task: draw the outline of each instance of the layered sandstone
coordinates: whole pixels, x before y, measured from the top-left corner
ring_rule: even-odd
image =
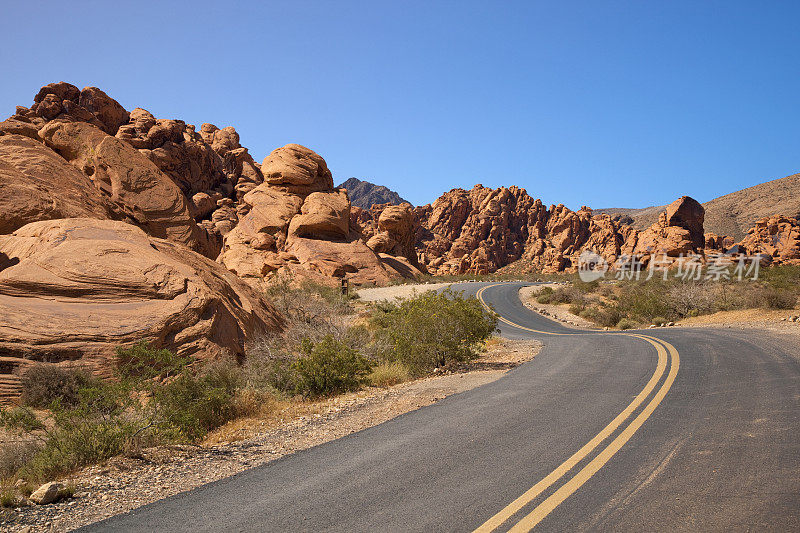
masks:
[[[100,375],[109,375],[116,348],[142,340],[180,354],[207,359],[243,356],[246,342],[261,332],[276,330],[280,325],[280,319],[272,307],[250,287],[220,265],[174,242],[149,236],[139,228],[125,222],[79,218],[33,222],[7,235],[0,235],[0,347],[3,368],[0,377],[0,398],[16,393],[15,369],[36,361],[85,366]]]

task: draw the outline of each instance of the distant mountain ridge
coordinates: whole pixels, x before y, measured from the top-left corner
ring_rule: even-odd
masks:
[[[740,241],[756,221],[772,215],[779,214],[794,218],[800,217],[800,173],[773,180],[724,195],[702,204],[705,209],[705,221],[704,225],[706,233],[714,233],[733,237],[735,241]],[[647,228],[655,222],[666,206],[654,206],[640,209],[617,208],[595,209],[595,213],[606,213],[640,230]]]
[[[405,200],[397,193],[384,186],[374,184],[370,182],[351,177],[339,186],[347,189],[350,199],[352,205],[360,207],[364,209],[370,209],[373,204],[379,204],[390,203],[396,205],[404,203],[410,203]]]

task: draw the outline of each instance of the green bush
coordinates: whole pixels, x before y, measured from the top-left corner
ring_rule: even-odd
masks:
[[[541,304],[547,304],[551,303],[552,296],[554,291],[552,287],[546,286],[541,289],[537,294],[537,302]]]
[[[187,357],[179,356],[166,349],[159,349],[151,348],[146,341],[141,341],[128,348],[121,347],[117,348],[116,369],[119,376],[126,379],[140,380],[159,379],[164,379],[178,375],[191,360]]]
[[[80,467],[98,462],[122,453],[130,444],[139,431],[147,426],[147,421],[139,415],[128,389],[118,384],[99,382],[79,389],[77,405],[64,407],[57,401],[50,405],[52,420],[51,428],[46,430],[41,438],[42,446],[20,471],[22,477],[35,480],[51,479]]]
[[[83,387],[90,385],[97,380],[87,372],[81,369],[64,367],[46,363],[37,363],[27,368],[21,376],[22,393],[21,398],[22,404],[33,407],[44,408],[49,406],[52,402],[57,401],[64,405],[75,405],[78,401],[78,391]]]
[[[623,330],[632,329],[637,327],[637,324],[633,321],[629,319],[626,318],[622,318],[617,324],[617,328],[621,330]]]
[[[779,265],[759,270],[760,279],[770,286],[777,289],[787,289],[796,292],[800,284],[800,265]]]
[[[615,327],[622,317],[619,309],[616,305],[604,306],[595,306],[587,307],[580,312],[579,316],[596,323],[601,326],[608,327]]]
[[[662,317],[656,317],[652,319],[651,323],[657,326],[661,326],[669,322],[669,321]]]
[[[492,335],[497,325],[497,319],[495,315],[486,311],[478,300],[473,297],[467,298],[450,290],[439,293],[430,291],[388,306],[385,311],[377,313],[371,321],[376,330],[375,335],[381,358],[388,361],[397,360],[406,365],[412,372],[420,374],[451,362],[470,360],[477,356],[480,343]]]
[[[174,440],[190,442],[202,438],[210,431],[222,425],[236,416],[237,410],[235,400],[235,396],[239,383],[239,374],[234,368],[220,365],[213,367],[198,375],[186,371],[173,380],[155,389],[153,399],[154,421],[160,431]]]
[[[312,397],[325,396],[356,390],[364,383],[371,369],[369,361],[358,352],[343,342],[335,339],[329,335],[324,338],[319,342],[315,343],[308,339],[304,340],[301,348],[303,355],[292,364],[292,369],[297,373],[297,393]]]

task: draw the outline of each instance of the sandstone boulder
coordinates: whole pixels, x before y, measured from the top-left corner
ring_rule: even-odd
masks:
[[[288,144],[271,152],[262,163],[261,170],[265,180],[270,186],[283,191],[301,195],[306,195],[318,191],[328,191],[333,189],[333,182],[332,175],[324,159],[313,151],[303,146],[296,144]]]
[[[150,237],[137,227],[123,222],[91,219],[64,219],[31,223],[8,235],[0,235],[0,317],[0,351],[3,355],[3,373],[11,374],[14,369],[34,361],[85,365],[99,375],[108,377],[116,348],[143,340],[183,355],[206,358],[242,357],[246,342],[261,332],[278,329],[281,319],[263,298],[222,266],[184,247],[166,240]],[[10,375],[2,375],[5,381],[17,379]]]
[[[64,485],[58,482],[49,482],[42,485],[30,495],[29,500],[38,505],[45,505],[53,503],[59,499],[60,493],[64,488]]]
[[[343,240],[348,236],[350,223],[350,203],[345,189],[331,192],[315,192],[308,195],[303,202],[300,214],[292,218],[288,231],[290,236],[327,240]]]
[[[705,236],[703,231],[704,209],[697,201],[687,196],[683,196],[669,205],[666,210],[660,214],[658,221],[646,230],[631,238],[630,246],[632,253],[646,257],[666,255],[673,258],[694,253],[701,253],[705,246]]]

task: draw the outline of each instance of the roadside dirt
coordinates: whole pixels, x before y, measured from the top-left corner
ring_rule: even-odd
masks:
[[[386,388],[372,387],[361,391],[317,402],[289,402],[267,418],[239,420],[215,432],[201,446],[172,446],[147,449],[131,457],[120,457],[82,471],[64,481],[76,484],[75,498],[44,506],[32,506],[0,511],[0,529],[11,532],[34,531],[66,531],[116,515],[164,498],[272,461],[280,457],[324,443],[387,421],[397,416],[434,403],[448,396],[471,389],[500,378],[510,369],[533,358],[542,347],[537,341],[514,341],[494,337],[487,344],[487,351],[475,361],[444,370],[440,374]]]

